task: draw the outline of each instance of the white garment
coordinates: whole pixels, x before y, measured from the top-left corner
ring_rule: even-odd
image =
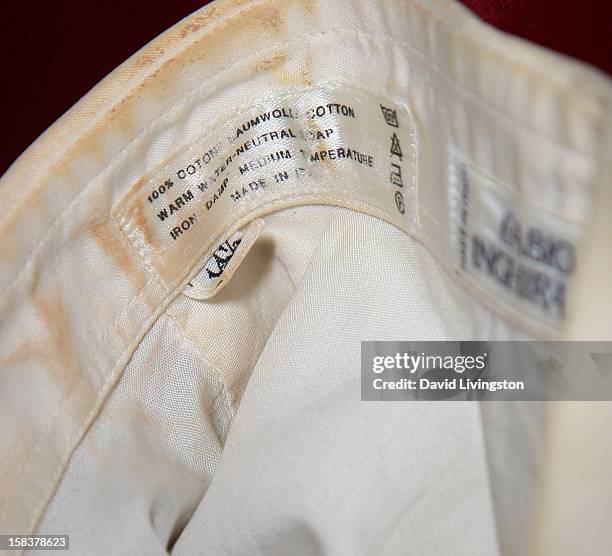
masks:
[[[360,340],[433,340],[612,339],[610,188],[611,84],[594,70],[488,28],[455,3],[432,1],[226,1],[215,2],[177,24],[117,69],[44,134],[11,168],[0,182],[0,494],[0,533],[68,534],[74,554],[242,554],[543,554],[610,553],[612,542],[609,526],[612,417],[608,403],[361,402],[360,395]],[[576,242],[577,268],[568,283],[565,318],[504,290],[487,276],[460,268],[462,170],[469,173],[472,230],[489,238],[506,202],[531,221]],[[259,215],[266,221],[262,233],[227,285],[209,300],[193,299],[182,293],[223,239]],[[328,158],[308,163],[313,173],[288,184],[272,180],[271,167],[294,172],[297,146]],[[281,122],[302,136],[278,140],[279,150],[247,142],[282,129]],[[158,212],[178,198],[177,233]],[[281,106],[291,109],[276,122],[256,120],[256,116]],[[217,180],[207,159],[224,160],[234,156]],[[298,117],[319,103],[327,114]],[[396,106],[397,124],[378,109]],[[276,166],[272,154],[286,150],[292,153]],[[250,130],[223,141],[246,121]],[[197,186],[209,179],[205,197],[198,197]],[[401,172],[403,184],[388,180],[391,172]],[[158,192],[169,181],[177,195]],[[341,144],[358,152],[349,161]],[[395,139],[401,143],[402,156],[393,153]],[[331,128],[328,140],[315,137]],[[261,176],[271,181],[250,187]]]

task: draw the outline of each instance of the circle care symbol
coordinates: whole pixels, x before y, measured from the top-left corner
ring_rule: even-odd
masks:
[[[396,190],[395,195],[395,200],[398,211],[402,214],[406,213],[405,212],[405,206],[403,196],[401,192]]]

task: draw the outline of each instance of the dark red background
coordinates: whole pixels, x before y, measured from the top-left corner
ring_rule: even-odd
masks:
[[[124,0],[116,4],[105,2],[85,2],[81,0],[57,0],[50,2],[4,2],[0,19],[0,50],[3,56],[3,83],[0,89],[2,112],[2,147],[0,151],[0,174],[54,121],[109,72],[142,46],[183,17],[205,4],[206,0],[175,0],[168,2],[153,2],[142,0]],[[464,0],[465,4],[487,21],[499,28],[584,60],[612,74],[611,14],[610,1],[603,0]]]

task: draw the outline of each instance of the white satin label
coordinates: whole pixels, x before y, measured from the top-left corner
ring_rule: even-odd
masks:
[[[113,215],[126,236],[151,270],[168,286],[173,286],[184,277],[187,268],[201,260],[209,260],[217,246],[252,219],[278,209],[301,204],[333,204],[371,213],[408,230],[416,216],[414,204],[417,160],[415,126],[408,108],[398,101],[349,87],[329,85],[316,87],[262,100],[242,112],[224,116],[203,133],[202,139],[185,151],[177,154],[155,175],[132,189],[118,205]]]
[[[244,229],[235,232],[218,246],[197,275],[188,283],[183,292],[188,297],[198,300],[204,300],[212,298],[227,285],[242,262],[258,238],[264,226],[264,221],[258,217]]]
[[[208,299],[227,282],[243,257],[238,255],[232,264],[234,250],[246,252],[237,242],[248,223],[273,211],[302,204],[330,204],[358,210],[382,218],[424,242],[449,270],[454,270],[463,284],[496,311],[528,326],[535,324],[554,335],[565,316],[569,283],[577,264],[577,244],[583,228],[535,206],[515,191],[452,155],[446,189],[431,183],[420,183],[420,204],[416,201],[419,151],[414,118],[405,102],[344,85],[327,85],[265,98],[234,114],[224,116],[202,133],[202,138],[187,149],[173,154],[153,177],[139,181],[116,206],[113,216],[147,267],[170,289],[176,287],[191,273],[192,279],[183,292],[196,299]],[[420,229],[419,218],[426,214],[430,228]],[[220,261],[224,269],[214,267]]]
[[[477,288],[481,296],[508,314],[512,314],[521,319],[538,321],[554,328],[565,318],[569,285],[577,265],[577,246],[583,232],[580,226],[527,202],[515,192],[468,164],[455,158],[451,172],[451,193],[453,197],[451,220],[453,220],[456,267],[462,278]]]

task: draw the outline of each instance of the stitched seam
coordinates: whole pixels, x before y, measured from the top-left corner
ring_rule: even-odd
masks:
[[[249,57],[244,58],[226,67],[225,72],[237,65],[243,64],[263,51],[273,49],[290,43],[294,43],[309,38],[345,33],[368,36],[396,44],[404,45],[428,61],[431,67],[440,73],[449,81],[465,92],[473,94],[503,118],[520,125],[523,129],[551,142],[557,146],[564,148],[573,153],[589,156],[588,153],[582,153],[532,128],[527,124],[517,119],[510,118],[507,114],[474,91],[468,89],[448,75],[429,59],[426,55],[411,44],[386,35],[372,33],[355,29],[336,29],[328,31],[303,35],[298,38],[280,42],[255,52]],[[51,225],[34,249],[13,282],[9,284],[5,290],[5,298],[18,285],[25,273],[31,265],[35,256],[39,253],[54,229],[67,218],[67,214],[89,189],[93,181],[109,170],[115,163],[134,143],[142,138],[145,132],[152,128],[158,119],[166,114],[179,103],[194,96],[195,92],[191,89],[190,94],[183,96],[165,110],[160,113],[157,119],[145,125],[141,130],[101,171],[88,181],[87,185],[77,194]],[[198,91],[204,87],[200,86]]]
[[[12,496],[6,500],[4,509],[0,515],[0,522],[4,519],[6,515],[11,502],[13,502],[24,479],[30,469],[31,465],[40,449],[47,434],[51,429],[53,424],[60,413],[72,400],[79,389],[88,377],[85,373],[82,373],[81,378],[72,385],[68,394],[52,415],[48,419],[44,421],[42,431],[34,445],[30,454],[23,463],[22,468],[18,475],[15,482]],[[140,290],[117,316],[113,323],[107,330],[102,339],[102,344],[107,338],[111,331],[115,330],[117,324],[132,307],[146,288],[155,281],[154,275],[141,291]],[[107,377],[106,381],[98,393],[103,392],[107,385],[109,378]],[[114,365],[115,365],[121,357],[115,360]],[[69,443],[72,443],[72,438]]]
[[[343,81],[335,84],[330,83],[308,87],[304,91],[318,90],[322,89],[329,90],[341,89],[364,93],[373,96],[379,96],[392,97],[396,103],[403,106],[409,119],[410,159],[409,163],[412,171],[410,174],[411,184],[406,184],[416,192],[418,165],[418,148],[416,134],[416,124],[409,108],[406,103],[387,92],[374,90],[362,87],[350,82]],[[239,112],[226,112],[224,116],[219,117],[208,131],[194,140],[178,148],[177,151],[187,152],[201,142],[215,133],[215,123],[225,121],[229,116],[237,117],[260,106],[265,106],[270,99],[278,101],[295,95],[295,91],[290,91],[281,95],[273,95],[254,104],[244,104],[239,107]],[[133,240],[132,247],[140,256],[149,271],[153,273],[157,272],[153,267],[147,247],[134,227],[133,220],[127,218],[125,214],[117,212],[115,217],[129,242]],[[129,203],[133,197],[137,196],[142,192],[138,191],[125,194],[120,204]],[[158,175],[165,173],[168,168],[172,166],[171,161],[150,174]],[[301,188],[307,191],[320,192],[321,188],[317,184]],[[173,246],[163,245],[155,250],[160,256]],[[354,197],[352,190],[339,188],[338,190],[348,197]],[[228,212],[226,220],[233,220],[239,211],[238,210]],[[227,228],[225,223],[222,228],[212,234],[215,238]],[[418,212],[414,213],[415,220],[418,226]],[[326,168],[327,178],[332,178]],[[126,213],[131,214],[132,210],[128,208]],[[158,279],[163,282],[162,278],[158,274]],[[207,247],[201,252],[206,253]]]
[[[28,528],[28,532],[32,531],[38,522],[46,505],[48,504],[52,492],[68,464],[76,445],[90,425],[95,414],[99,412],[102,406],[104,399],[108,394],[107,388],[113,379],[119,379],[123,369],[127,364],[128,355],[136,349],[141,341],[141,337],[152,324],[149,319],[145,319],[144,323],[138,330],[135,336],[138,340],[130,343],[115,361],[109,372],[104,383],[97,393],[95,401],[91,410],[76,433],[70,439],[67,445],[71,446],[68,451],[65,461],[61,460],[56,467],[56,471],[49,482],[38,506],[32,515]],[[156,283],[161,286],[155,279],[155,277],[151,277],[145,286],[132,300],[129,305],[130,307],[136,299],[139,299],[143,292],[152,284]],[[122,314],[126,314],[129,308],[127,305]],[[126,361],[119,366],[118,361]]]
[[[94,102],[104,105],[99,109],[100,113],[95,121],[68,144],[40,174],[34,178],[35,183],[42,180],[55,165],[59,164],[63,157],[85,136],[94,133],[97,125],[135,91],[169,63],[177,56],[201,40],[206,34],[225,22],[263,3],[264,2],[246,2],[236,10],[229,10],[220,17],[210,23],[213,24],[203,26],[200,34],[190,37],[190,42],[185,42],[182,31],[190,26],[192,17],[199,17],[209,11],[208,7],[198,10],[161,33],[150,42],[125,60],[126,64],[121,64],[102,79],[99,83],[110,80],[115,81],[115,87],[108,87],[105,97],[109,96],[108,91],[116,88],[116,82],[123,86],[130,86],[128,92],[110,106],[104,103],[104,97],[99,95],[90,101],[89,108]],[[163,54],[167,51],[155,43],[162,39],[179,44],[185,43],[179,51],[169,52],[167,56],[154,59],[154,63],[149,66],[149,74],[139,75],[143,67],[149,65],[149,61],[142,60],[151,56],[151,51],[154,47],[156,55]],[[18,199],[9,205],[0,208],[0,212],[4,213],[13,209],[22,199]],[[129,70],[124,70],[123,66],[133,62],[137,69],[128,77]],[[80,100],[90,95],[87,93],[68,110],[68,113],[79,106]],[[74,130],[69,130],[68,135],[74,135]],[[134,84],[135,77],[140,79]],[[195,15],[200,10],[204,13]]]
[[[216,365],[212,362],[207,354],[187,335],[176,321],[171,313],[167,312],[164,315],[175,332],[177,334],[197,352],[209,369],[217,382],[221,388],[223,394],[232,420],[235,415],[236,411],[230,403],[229,392],[226,384],[222,377],[222,374]]]
[[[83,374],[81,378],[71,389],[70,393],[47,421],[43,431],[36,442],[30,455],[25,461],[21,471],[18,476],[16,486],[20,486],[30,468],[35,456],[42,445],[42,441],[51,428],[53,423],[59,414],[68,404],[78,391],[78,389],[86,379],[86,375]],[[117,323],[124,317],[141,295],[152,283],[159,282],[154,274],[142,290],[131,300],[124,310],[119,313],[111,326],[103,336],[102,343],[104,343],[111,331],[115,329]],[[317,195],[307,194],[303,194],[281,199],[283,201],[289,201],[305,199],[312,200],[316,200]],[[10,504],[15,498],[18,488],[14,488],[13,494],[7,502],[5,509],[0,516],[0,521],[5,517],[7,509]],[[111,373],[99,392],[96,398],[97,403],[100,393],[104,391],[114,373]],[[391,213],[380,209],[370,209],[391,219]],[[365,202],[360,204],[368,209],[369,205]],[[115,366],[117,361],[122,358],[115,359]],[[69,444],[73,443],[72,437]],[[78,437],[83,433],[79,432]],[[89,421],[91,414],[87,418]],[[349,206],[346,208],[355,208]],[[211,367],[215,368],[212,364]]]
[[[115,365],[107,375],[106,380],[96,396],[95,402],[91,410],[76,433],[70,439],[68,446],[74,444],[74,446],[70,447],[65,461],[60,461],[56,468],[56,470],[48,484],[45,493],[41,498],[41,501],[33,514],[28,527],[28,532],[33,530],[40,518],[45,507],[48,503],[52,492],[68,464],[71,456],[76,448],[76,444],[82,437],[89,426],[95,414],[99,412],[105,398],[108,394],[107,389],[113,379],[119,379],[121,372],[127,363],[117,366],[117,362],[125,359],[128,353],[137,348],[138,342],[134,345],[130,344],[115,361]],[[150,323],[146,320],[138,331],[137,338],[145,333],[146,329],[150,327]]]
[[[273,255],[275,260],[279,263],[284,272],[289,280],[291,284],[294,294],[297,288],[295,281],[290,273],[284,260],[280,257],[276,251],[275,251]]]
[[[132,220],[128,220],[126,216],[122,214],[118,214],[117,222],[119,222],[121,231],[127,240],[128,245],[134,250],[135,250],[146,270],[151,274],[156,275],[158,281],[162,283],[167,290],[167,287],[165,283],[157,273],[154,268],[147,253],[146,246],[140,235],[135,228]],[[110,219],[115,219],[114,214]]]
[[[478,51],[490,56],[494,56],[526,73],[539,79],[544,79],[557,89],[566,90],[566,83],[556,80],[554,75],[548,74],[541,74],[529,65],[508,55],[505,51],[499,50],[488,41],[484,47],[481,42],[473,40],[471,35],[458,32],[453,22],[448,20],[440,10],[447,10],[448,6],[444,6],[437,0],[431,0],[437,4],[438,12],[416,0],[407,1],[409,9],[419,10],[442,25],[447,33],[452,37],[456,38],[469,45]],[[215,29],[215,27],[249,9],[262,5],[264,1],[245,4],[241,9],[234,12],[229,11],[216,21],[214,25],[204,28],[202,34],[196,36],[193,41],[185,45],[184,49],[173,54],[177,57],[185,50],[204,38],[207,32]],[[459,17],[471,23],[476,17],[462,12]],[[152,74],[144,75],[142,80],[131,89],[127,96],[140,85],[150,78]],[[157,68],[158,70],[175,58],[159,62]],[[397,41],[406,44],[416,51],[419,50],[407,41]],[[78,139],[67,146],[65,152],[78,143]],[[578,94],[571,94],[569,98],[571,99],[581,96]],[[359,31],[360,27],[353,29],[343,29],[347,31]],[[90,133],[93,127],[88,129],[83,133]],[[106,111],[104,115],[109,113],[112,109]],[[367,30],[362,32],[367,34]],[[101,120],[101,116],[97,121]],[[58,162],[59,158],[54,163]]]
[[[257,205],[250,210],[246,212],[240,220],[245,222],[252,219],[255,214],[268,214],[276,210],[276,206],[280,204],[289,203],[297,201],[309,201],[326,205],[334,205],[356,210],[362,212],[366,210],[371,214],[378,216],[384,216],[386,221],[396,226],[399,219],[390,212],[385,209],[375,207],[366,201],[361,200],[353,201],[351,196],[352,191],[339,187],[333,195],[322,193],[320,187],[312,187],[310,188],[301,188],[305,193],[280,197],[265,205]],[[190,259],[186,266],[190,269],[203,256],[199,253]],[[226,226],[222,225],[211,234],[211,237],[216,238],[225,230]],[[215,241],[208,243],[203,252],[206,252]],[[231,220],[236,215],[232,214],[229,219]],[[335,197],[332,201],[329,197]],[[352,200],[347,201],[347,198]]]
[[[34,257],[50,235],[55,226],[59,224],[62,218],[88,189],[91,182],[99,176],[105,171],[110,169],[109,165],[88,182],[88,186],[83,189],[69,204],[47,231],[47,232],[33,251],[29,259],[24,266],[15,281],[11,284],[9,286],[8,290],[10,290],[18,284],[21,276],[26,272]],[[417,5],[422,9],[438,20],[443,22],[450,29],[447,22],[432,12],[426,9],[422,5]],[[481,50],[487,52],[489,55],[492,51],[499,56],[511,62],[516,63],[516,61],[508,57],[504,57],[500,52],[493,50],[486,50],[482,47]],[[103,387],[99,392],[96,400],[99,400],[100,395],[105,389],[113,375],[112,372],[108,377]],[[133,141],[126,145],[126,147],[110,162],[112,163],[128,149],[135,142]],[[449,76],[442,72],[445,77],[447,77],[450,81],[454,82],[461,88],[467,92],[473,92],[457,83]],[[131,307],[135,300],[140,296],[142,292],[139,292],[122,313],[127,312],[128,308]],[[406,45],[413,50],[422,54],[419,50],[404,41],[394,41]],[[451,32],[454,36],[458,36],[467,41],[467,37],[462,34]],[[339,33],[343,31],[354,32],[359,32],[359,30],[334,30],[333,33]],[[82,384],[83,380],[82,380],[74,387],[73,392]],[[95,410],[95,406],[88,416],[86,422],[87,422]],[[442,71],[432,62],[431,67],[436,69],[438,71]],[[317,33],[313,33],[299,38],[303,38],[317,35]],[[556,143],[555,139],[547,138],[560,146],[566,146],[560,143]],[[150,285],[155,277],[155,274],[146,285]],[[148,129],[149,126],[153,125],[153,122],[144,127],[143,130]],[[107,338],[110,332],[108,329],[107,332],[103,338]],[[520,66],[524,69],[530,70],[532,69],[526,66]],[[185,96],[178,100],[181,101],[189,97]],[[523,124],[528,131],[530,128],[526,124]],[[380,37],[389,40],[393,40],[389,37]],[[135,139],[138,139],[143,135],[139,134]],[[481,98],[478,93],[474,93],[477,97]],[[517,123],[521,123],[520,121],[511,119],[512,121],[516,121]],[[493,104],[492,108],[499,110]],[[286,44],[293,41],[285,41]],[[239,62],[244,63],[245,59],[244,59]],[[367,34],[366,32],[362,32],[362,34]],[[545,138],[548,136],[541,135]],[[571,152],[579,152],[573,150]],[[5,512],[1,515],[5,516]],[[278,43],[278,46],[283,43]],[[550,75],[545,77],[550,78]],[[481,99],[486,102],[486,99]],[[50,419],[53,420],[55,416]],[[376,36],[373,33],[372,36]],[[166,112],[162,112],[163,115]],[[531,130],[537,133],[535,130]],[[554,84],[555,82],[551,80]]]

